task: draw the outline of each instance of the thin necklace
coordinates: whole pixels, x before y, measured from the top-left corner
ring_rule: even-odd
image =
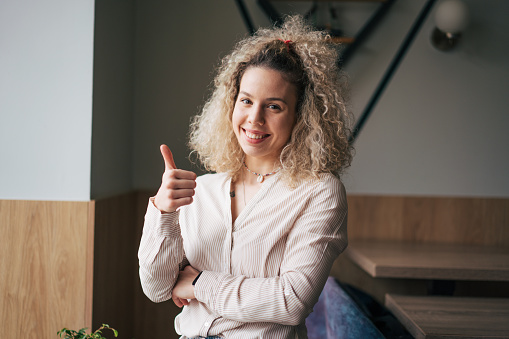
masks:
[[[258,176],[257,181],[258,183],[262,183],[263,182],[265,177],[276,173],[280,170],[278,169],[275,171],[265,174],[260,174],[250,170],[247,166],[244,160],[243,164],[246,169],[251,173]]]

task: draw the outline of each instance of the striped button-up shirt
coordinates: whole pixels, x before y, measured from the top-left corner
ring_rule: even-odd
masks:
[[[195,299],[190,302],[175,319],[176,331],[184,338],[202,337],[218,335],[227,338],[306,338],[305,319],[311,312],[322,290],[334,261],[347,245],[347,205],[345,189],[339,179],[329,174],[323,174],[320,179],[303,183],[291,190],[281,179],[279,173],[265,179],[260,189],[232,224],[230,188],[232,180],[225,174],[209,174],[199,177],[193,203],[173,213],[161,214],[151,200],[148,207],[139,251],[140,277],[144,292],[154,303],[171,299],[172,290],[182,266],[189,264],[202,273],[195,286]]]

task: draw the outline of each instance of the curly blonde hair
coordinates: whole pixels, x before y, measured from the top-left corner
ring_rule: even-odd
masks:
[[[261,29],[252,36],[238,42],[232,53],[223,58],[214,81],[214,91],[201,112],[192,120],[189,147],[197,153],[199,159],[208,171],[227,172],[235,181],[242,168],[244,154],[233,131],[232,116],[242,76],[248,67],[263,67],[280,71],[286,80],[296,85],[298,96],[296,122],[289,141],[282,151],[280,157],[282,177],[290,187],[295,187],[299,181],[319,177],[320,173],[328,172],[338,176],[351,163],[352,153],[349,137],[351,133],[350,116],[345,103],[345,83],[343,75],[336,65],[338,58],[337,49],[328,41],[329,37],[324,32],[314,30],[299,16],[288,16],[281,28]]]

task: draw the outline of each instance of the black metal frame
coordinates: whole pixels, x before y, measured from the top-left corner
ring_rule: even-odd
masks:
[[[389,66],[367,105],[357,121],[350,137],[350,143],[354,142],[367,120],[390,80],[396,71],[403,58],[421,27],[436,0],[428,0],[419,14],[416,20],[407,34],[403,42],[400,46],[395,56]]]
[[[243,0],[235,0],[240,11],[245,24],[246,24],[248,30],[251,35],[255,33],[255,29],[249,14]]]
[[[377,10],[363,26],[356,36],[352,44],[348,45],[344,49],[341,54],[340,60],[338,60],[338,66],[343,67],[347,62],[356,49],[361,45],[370,34],[374,28],[381,20],[385,15],[396,0],[387,0],[379,5],[379,7]]]
[[[428,15],[436,0],[428,0],[419,14],[398,50],[385,73],[355,125],[349,140],[350,143],[354,143],[360,132],[367,120],[390,80],[396,71],[403,58]],[[351,57],[356,49],[361,45],[385,15],[396,0],[388,0],[380,4],[377,10],[365,24],[355,38],[353,43],[344,48],[338,61],[338,65],[341,69]],[[257,0],[258,4],[264,11],[274,25],[279,26],[282,24],[283,18],[271,4],[269,0]],[[254,28],[246,9],[243,0],[236,0],[247,27],[250,33],[254,34]]]
[[[271,1],[263,0],[257,0],[258,5],[259,5],[269,18],[273,25],[278,26],[278,27],[282,24],[283,20],[283,19],[282,15],[278,13],[278,11],[274,8],[270,2]]]

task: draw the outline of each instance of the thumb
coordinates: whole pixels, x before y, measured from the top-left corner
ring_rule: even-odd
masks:
[[[174,162],[172,153],[168,146],[164,144],[160,146],[160,150],[164,160],[166,170],[171,169],[177,169],[177,167]]]

